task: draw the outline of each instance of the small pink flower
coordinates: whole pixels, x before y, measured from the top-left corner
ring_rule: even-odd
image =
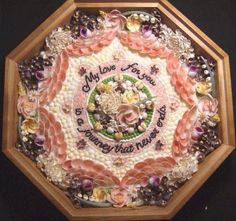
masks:
[[[111,192],[110,196],[108,197],[108,201],[110,201],[112,203],[114,207],[122,207],[128,203],[129,199],[128,195],[126,191],[118,188],[114,188]]]
[[[62,106],[62,108],[63,112],[67,114],[68,113],[70,112],[72,108],[70,104],[68,103],[64,103]]]
[[[198,107],[199,112],[200,112],[207,115],[211,117],[215,115],[217,113],[218,109],[218,103],[217,99],[213,98],[211,95],[207,95],[203,97],[202,97],[199,102]]]
[[[174,112],[178,109],[179,105],[179,103],[175,102],[173,102],[170,104],[170,108],[172,112]]]
[[[19,97],[17,103],[17,107],[18,113],[22,114],[25,118],[28,118],[36,115],[36,111],[37,105],[36,101],[37,101],[35,97],[26,95],[22,95],[20,96]]]
[[[139,108],[136,106],[135,105],[123,104],[118,108],[118,112],[116,116],[118,121],[120,124],[125,126],[128,125],[130,126],[133,125],[139,121],[139,114],[140,116]]]

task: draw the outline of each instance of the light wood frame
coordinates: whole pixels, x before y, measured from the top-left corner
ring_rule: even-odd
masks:
[[[231,84],[229,62],[229,58],[227,54],[166,0],[161,0],[154,3],[121,3],[117,2],[111,3],[79,3],[76,1],[68,0],[34,31],[16,48],[7,56],[6,60],[5,77],[4,98],[3,141],[3,151],[9,158],[43,193],[69,220],[95,220],[99,221],[112,220],[151,220],[168,219],[172,218],[189,199],[200,187],[234,149],[235,141]],[[164,16],[165,23],[172,27],[181,29],[184,34],[193,41],[195,48],[206,56],[211,57],[217,62],[217,95],[219,102],[219,110],[222,121],[219,129],[219,133],[222,140],[222,144],[219,148],[209,155],[205,161],[200,165],[199,170],[190,181],[189,181],[175,193],[173,197],[166,207],[162,208],[151,206],[147,206],[135,208],[88,208],[76,209],[71,202],[59,188],[50,183],[36,167],[34,163],[21,153],[16,150],[15,145],[17,136],[16,132],[18,118],[16,109],[17,91],[17,85],[19,80],[19,76],[17,68],[17,63],[37,52],[41,46],[46,36],[54,29],[58,26],[68,21],[73,12],[76,7],[92,10],[99,8],[105,10],[109,10],[113,8],[124,10],[134,8],[149,8],[158,7]]]

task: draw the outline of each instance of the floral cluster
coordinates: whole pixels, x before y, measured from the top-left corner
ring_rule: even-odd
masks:
[[[116,140],[120,140],[125,137],[129,138],[133,135],[137,135],[146,131],[148,124],[153,112],[154,105],[154,101],[149,92],[147,93],[146,88],[142,82],[130,77],[130,75],[127,80],[125,75],[117,75],[108,82],[101,82],[97,84],[96,88],[90,97],[94,97],[94,100],[90,98],[87,108],[88,111],[94,120],[93,122],[94,128],[97,131],[103,132],[104,135],[109,135]]]
[[[101,203],[105,207],[113,206],[114,207],[121,207],[125,206],[130,207],[135,207],[143,205],[150,205],[165,206],[172,196],[176,189],[179,183],[175,182],[172,185],[169,181],[168,177],[164,176],[162,177],[154,176],[150,177],[147,185],[143,186],[138,185],[134,185],[126,187],[117,187],[119,186],[113,188],[109,187],[94,187],[93,179],[84,179],[80,180],[78,177],[74,176],[70,180],[69,184],[67,188],[67,195],[74,203],[77,207],[86,206],[101,206]]]
[[[19,131],[19,141],[17,144],[17,148],[21,150],[22,151],[34,161],[39,154],[44,152],[42,149],[42,144],[40,139],[41,138],[36,135],[36,133],[39,127],[37,118],[38,96],[37,91],[33,90],[27,93],[26,88],[21,84],[23,83],[19,83],[18,88],[19,98],[18,96],[17,107],[18,113],[20,114]]]

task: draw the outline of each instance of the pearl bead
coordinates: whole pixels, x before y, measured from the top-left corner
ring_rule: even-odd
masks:
[[[128,133],[131,134],[134,132],[134,128],[130,127],[129,129],[128,127]]]
[[[151,21],[152,24],[155,23],[156,20],[153,16],[150,21]]]
[[[147,15],[145,15],[145,21],[149,21],[149,16]]]
[[[112,127],[108,127],[107,130],[107,132],[111,134],[114,133],[114,129]]]

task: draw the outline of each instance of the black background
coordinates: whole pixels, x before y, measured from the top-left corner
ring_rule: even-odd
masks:
[[[63,221],[67,220],[14,165],[0,152],[0,221]],[[235,150],[231,155],[221,166],[208,180],[204,185],[191,199],[173,219],[175,221],[222,221],[236,221],[236,155]],[[235,93],[236,85],[236,2],[232,0],[171,0],[171,2],[230,55],[231,65],[232,87]],[[4,57],[13,49],[44,20],[61,5],[65,1],[61,0],[0,0],[0,63],[0,80],[1,96],[3,92],[4,66]],[[236,94],[234,97],[234,108],[236,103]],[[0,104],[2,104],[2,95],[0,98]],[[2,128],[4,131],[4,124]]]

